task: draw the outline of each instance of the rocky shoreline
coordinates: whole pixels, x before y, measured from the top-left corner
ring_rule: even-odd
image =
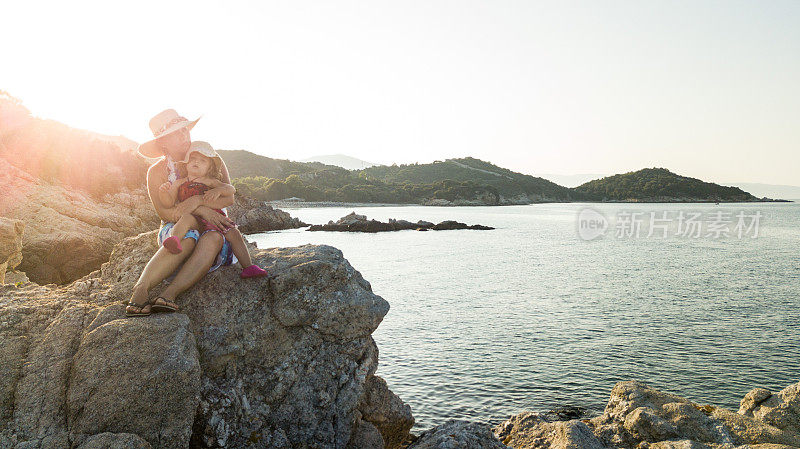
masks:
[[[27,448],[243,448],[247,447],[375,449],[385,448],[646,449],[785,449],[800,447],[800,382],[775,393],[757,387],[745,396],[738,411],[700,404],[632,380],[615,385],[602,415],[579,420],[580,410],[519,414],[495,426],[452,420],[414,436],[410,432],[414,422],[412,411],[376,374],[379,350],[371,336],[390,307],[336,249],[322,244],[254,251],[254,260],[273,273],[271,278],[240,281],[235,267],[225,267],[208,275],[178,299],[181,312],[125,319],[123,303],[143,266],[155,250],[155,230],[120,241],[102,268],[66,286],[41,286],[31,282],[0,286],[0,447]]]
[[[470,225],[452,220],[443,221],[437,224],[421,220],[415,223],[404,220],[389,219],[388,222],[382,222],[375,220],[369,220],[363,215],[359,215],[352,211],[351,213],[341,218],[335,222],[331,221],[323,225],[311,225],[308,230],[309,231],[363,232],[367,233],[388,232],[406,230],[428,231],[432,230],[436,231],[441,230],[462,230],[466,229],[475,230],[493,230],[493,227],[476,224]]]

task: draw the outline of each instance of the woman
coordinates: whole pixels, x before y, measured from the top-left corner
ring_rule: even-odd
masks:
[[[126,311],[129,316],[143,316],[155,311],[174,311],[179,308],[174,302],[176,297],[195,283],[205,274],[223,265],[229,265],[236,262],[229,244],[220,232],[211,231],[203,234],[197,241],[188,234],[181,241],[183,252],[174,255],[161,245],[145,267],[133,290]],[[192,214],[199,216],[226,232],[234,223],[225,216],[215,211],[233,204],[233,195],[221,196],[213,201],[205,201],[203,196],[193,196],[173,206],[162,204],[158,194],[159,186],[168,181],[175,181],[178,177],[176,161],[183,160],[191,144],[190,131],[199,119],[190,122],[172,109],[168,109],[151,118],[150,125],[154,139],[139,146],[138,152],[144,156],[151,158],[163,158],[152,165],[147,171],[147,186],[150,199],[162,222],[159,234],[159,245],[177,220],[183,215]],[[175,271],[180,266],[179,270],[167,288],[154,300],[148,299],[148,291]],[[223,160],[221,170],[224,183],[230,183],[229,174]]]

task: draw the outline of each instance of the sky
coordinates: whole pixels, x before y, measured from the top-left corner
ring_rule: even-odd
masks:
[[[466,0],[378,1],[97,1],[47,2],[32,0],[2,4],[0,88],[21,99],[34,115],[105,134],[122,135],[140,142],[151,138],[147,120],[164,108],[174,108],[190,119],[203,115],[191,138],[208,141],[217,149],[244,149],[270,157],[298,160],[316,155],[340,153],[376,163],[412,163],[472,156],[527,174],[621,173],[647,167],[665,167],[677,173],[717,182],[753,182],[799,185],[800,175],[800,1],[637,1],[474,1]]]

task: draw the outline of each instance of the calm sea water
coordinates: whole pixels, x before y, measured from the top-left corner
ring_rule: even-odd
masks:
[[[800,380],[800,327],[797,320],[800,303],[800,204],[691,204],[589,205],[612,221],[607,236],[587,242],[578,236],[576,220],[583,204],[552,204],[500,207],[378,207],[290,209],[290,213],[309,223],[324,223],[353,211],[381,220],[391,218],[435,221],[451,219],[497,227],[492,231],[406,231],[372,234],[288,230],[250,236],[262,248],[310,243],[335,245],[372,285],[374,291],[389,301],[392,308],[374,335],[381,353],[378,374],[386,379],[391,389],[412,407],[418,431],[454,418],[496,423],[524,410],[545,411],[560,405],[586,406],[593,414],[602,411],[614,382],[635,379],[700,402],[737,409],[740,398],[755,386],[776,390]],[[678,212],[700,212],[704,218],[718,212],[731,213],[733,231],[740,210],[749,216],[761,212],[757,238],[714,238],[703,235],[699,238],[650,236],[646,222],[639,237],[615,237],[621,211],[666,213],[675,220],[668,233],[676,232]]]

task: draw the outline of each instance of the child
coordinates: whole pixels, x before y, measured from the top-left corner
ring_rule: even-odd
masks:
[[[159,187],[159,197],[163,204],[171,206],[192,196],[202,195],[206,201],[213,201],[225,194],[235,194],[235,189],[232,185],[222,182],[220,169],[221,159],[214,149],[206,142],[196,141],[191,144],[184,160],[178,163],[183,165],[183,171],[187,176],[178,180],[174,183],[166,182]],[[163,245],[170,253],[177,254],[181,252],[182,248],[178,236],[182,236],[192,229],[198,229],[201,234],[209,230],[215,230],[223,233],[226,239],[230,242],[231,248],[243,268],[240,277],[245,278],[265,276],[269,273],[253,264],[243,237],[240,231],[235,226],[224,232],[204,219],[188,214],[181,217],[170,230],[169,237],[163,241]],[[215,210],[224,215],[222,210]]]

